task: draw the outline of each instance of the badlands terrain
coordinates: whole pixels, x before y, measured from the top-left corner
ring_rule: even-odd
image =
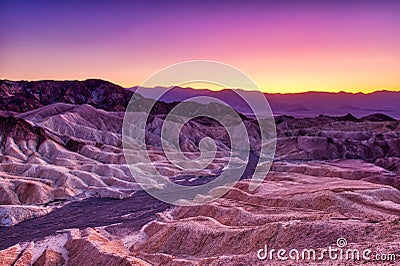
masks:
[[[259,150],[260,135],[257,124],[251,117],[240,116],[250,136],[251,159],[241,181],[221,198],[203,205],[175,207],[155,199],[142,190],[135,180],[126,163],[122,147],[122,125],[125,109],[134,92],[102,80],[17,82],[2,80],[0,87],[0,265],[278,265],[286,265],[280,261],[259,261],[256,253],[265,246],[277,249],[308,248],[321,249],[335,245],[338,238],[345,237],[350,248],[372,249],[374,253],[392,253],[400,255],[398,244],[400,237],[400,122],[391,116],[375,113],[357,117],[350,114],[338,116],[325,115],[303,118],[280,114],[275,116],[277,144],[274,162],[263,183],[254,191],[249,191],[249,176],[256,163]],[[158,171],[170,179],[191,186],[216,178],[225,168],[230,154],[230,140],[220,123],[206,118],[198,118],[186,123],[179,135],[180,149],[189,156],[198,154],[200,140],[208,136],[216,142],[216,158],[202,171],[184,173],[167,159],[160,147],[160,127],[166,114],[178,103],[157,101],[148,119],[146,135],[147,152]],[[151,168],[142,161],[143,153],[134,146],[128,152],[138,163],[135,175],[146,176],[151,174]],[[135,94],[139,112],[154,101]],[[193,103],[189,106],[194,110],[207,110],[208,105]],[[333,261],[324,260],[325,265],[336,265]],[[377,261],[364,261],[365,264],[376,265]],[[208,193],[218,193],[218,187]]]

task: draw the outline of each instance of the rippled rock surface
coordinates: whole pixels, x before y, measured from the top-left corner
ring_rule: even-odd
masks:
[[[121,135],[124,112],[132,92],[107,82],[96,80],[90,80],[83,82],[20,82],[0,81],[0,205],[0,265],[101,265],[223,265],[258,264],[257,251],[266,245],[270,248],[312,248],[321,249],[334,244],[337,238],[346,237],[349,246],[398,253],[400,209],[400,122],[386,115],[374,114],[363,117],[322,115],[312,118],[298,118],[291,116],[275,116],[277,131],[277,148],[274,162],[266,179],[256,191],[248,191],[249,180],[243,180],[224,196],[208,204],[194,207],[172,207],[154,199],[142,191],[129,170],[122,149]],[[227,164],[230,154],[229,138],[220,124],[204,118],[191,120],[180,132],[180,148],[188,156],[197,157],[199,140],[209,137],[215,140],[217,149],[216,158],[209,166],[188,176],[181,176],[181,170],[166,158],[160,147],[160,127],[167,113],[174,107],[174,103],[158,102],[150,115],[147,134],[148,154],[159,171],[168,178],[193,182],[217,176]],[[252,152],[256,155],[260,137],[257,125],[250,117],[241,117],[250,135]],[[139,163],[144,152],[137,148],[134,135],[129,153]],[[146,176],[152,171],[150,165],[138,164],[136,174]],[[149,104],[150,100],[137,96],[141,105]],[[146,185],[157,187],[151,180]],[[218,188],[208,193],[217,193]]]

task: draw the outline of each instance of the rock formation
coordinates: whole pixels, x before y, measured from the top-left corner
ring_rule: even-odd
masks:
[[[25,82],[0,81],[0,194],[0,235],[4,240],[0,254],[0,265],[229,265],[258,264],[257,251],[263,248],[309,248],[322,249],[334,244],[338,238],[345,237],[350,247],[362,249],[371,248],[375,252],[398,252],[400,201],[400,122],[386,115],[374,114],[359,118],[352,115],[303,118],[284,115],[275,117],[277,138],[275,160],[266,179],[256,191],[248,191],[249,180],[244,179],[220,199],[200,206],[190,207],[174,207],[146,198],[130,172],[124,156],[121,137],[124,111],[133,92],[99,79],[86,81],[55,82],[51,81]],[[200,171],[185,174],[168,159],[161,148],[160,127],[166,115],[177,103],[157,102],[148,119],[146,135],[147,153],[158,170],[173,180],[188,178],[196,181],[217,176],[227,164],[230,154],[230,141],[239,141],[239,135],[230,139],[221,124],[211,119],[200,117],[187,122],[179,133],[180,148],[186,155],[195,158],[198,154],[200,141],[206,137],[213,138],[217,148],[216,157],[208,167]],[[257,124],[252,118],[240,115],[250,136],[252,153],[259,152],[260,134]],[[53,231],[45,230],[41,233],[40,228],[22,241],[13,241],[18,233],[12,228],[25,232],[39,217],[45,226],[53,226]],[[134,135],[129,155],[139,163],[144,160]],[[142,163],[137,168],[137,175],[146,176],[153,170],[150,164]],[[139,115],[141,107],[154,102],[136,95]],[[62,215],[77,221],[73,228],[63,224]],[[98,209],[123,208],[125,201],[127,209],[110,211],[109,217]],[[95,201],[94,198],[120,199],[119,204],[112,205],[112,201]],[[208,110],[209,106],[198,104],[189,108]],[[89,220],[85,215],[95,217],[96,213],[105,216]],[[88,206],[87,210],[78,210],[80,206]],[[278,261],[267,261],[272,264],[281,265]],[[218,192],[216,187],[210,194]],[[87,219],[90,223],[79,222]]]

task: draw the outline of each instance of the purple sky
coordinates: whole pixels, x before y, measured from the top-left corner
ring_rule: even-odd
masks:
[[[219,61],[233,65],[252,77],[263,90],[271,92],[293,92],[309,90],[367,92],[383,88],[395,90],[400,89],[400,1],[241,1],[174,1],[167,3],[163,1],[146,1],[140,4],[135,1],[98,1],[94,4],[87,1],[0,1],[0,78],[37,80],[42,79],[72,79],[103,78],[127,87],[140,84],[147,77],[165,66],[187,60],[204,59]]]

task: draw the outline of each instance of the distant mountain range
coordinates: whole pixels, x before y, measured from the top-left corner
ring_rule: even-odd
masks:
[[[274,94],[264,93],[263,95],[267,98],[272,110],[275,115],[290,115],[298,117],[313,117],[322,114],[340,116],[350,113],[358,117],[362,117],[374,113],[381,113],[400,119],[400,92],[382,91],[378,91],[370,94],[357,93],[355,94],[343,92],[336,93],[322,92],[310,92],[287,94]],[[213,91],[205,89],[198,89],[175,87],[169,89],[162,87],[157,87],[141,90],[142,96],[155,99],[155,96],[165,92],[159,100],[166,102],[183,101],[194,97],[203,96],[209,96],[224,101],[238,111],[245,114],[250,113],[250,109],[234,90],[226,89],[218,91]],[[240,91],[249,98],[260,97],[260,93],[255,91],[244,91]],[[129,89],[135,91],[137,87]]]
[[[126,89],[106,81],[93,79],[82,81],[53,81],[49,80],[39,81],[16,81],[0,80],[0,112],[24,112],[57,102],[76,104],[88,104],[109,111],[124,111],[127,105],[137,87]],[[342,116],[350,113],[359,118],[367,115],[379,113],[385,114],[400,120],[400,92],[379,91],[369,94],[359,93],[355,94],[347,93],[310,92],[291,94],[263,94],[268,100],[274,115],[288,115],[296,117],[314,117],[320,115]],[[193,101],[192,97],[206,96],[224,101],[238,111],[244,114],[251,113],[249,106],[244,101],[234,90],[226,89],[219,91],[213,91],[205,89],[198,89],[175,87],[171,89],[158,87],[141,90],[142,96],[153,99],[161,93],[166,92],[159,100],[167,103],[180,102],[186,100]],[[240,92],[250,99],[256,99],[260,97],[260,92],[243,90]],[[157,107],[166,110],[172,108],[174,104],[166,104],[159,103]],[[254,106],[259,110],[263,110],[264,106]],[[197,101],[201,103],[209,103],[206,101]]]

